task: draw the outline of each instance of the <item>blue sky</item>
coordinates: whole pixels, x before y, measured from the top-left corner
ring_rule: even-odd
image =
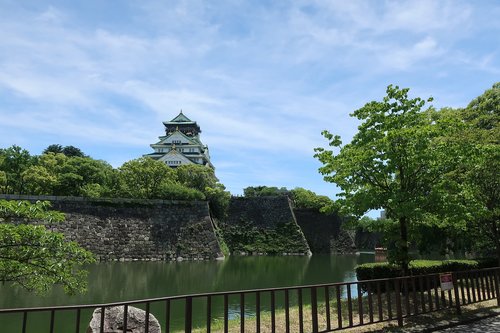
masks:
[[[408,1],[169,1],[0,1],[0,148],[17,144],[37,155],[50,144],[75,145],[94,158],[106,160],[116,167],[126,161],[151,152],[149,145],[164,133],[162,121],[172,119],[181,110],[202,127],[202,141],[209,145],[217,176],[233,194],[241,194],[243,187],[261,185],[306,188],[333,198],[338,190],[331,184],[325,183],[317,171],[320,164],[313,157],[313,148],[327,145],[320,133],[326,128],[348,142],[359,124],[348,114],[370,101],[383,98],[388,83],[411,88],[412,96],[433,97],[435,107],[461,107],[493,85],[500,77],[500,1],[446,1],[430,0]]]

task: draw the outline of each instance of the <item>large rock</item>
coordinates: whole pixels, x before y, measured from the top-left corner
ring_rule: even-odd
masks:
[[[127,325],[127,332],[134,333],[161,333],[161,327],[157,319],[151,314],[149,316],[149,328],[148,332],[145,332],[145,322],[146,312],[143,310],[132,306],[128,306]],[[118,306],[114,307],[109,307],[105,308],[104,327],[104,333],[119,333],[123,332],[124,306]],[[101,308],[97,308],[94,312],[91,320],[87,329],[87,333],[100,333],[101,312]]]

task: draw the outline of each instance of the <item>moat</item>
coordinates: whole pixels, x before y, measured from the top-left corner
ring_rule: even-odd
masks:
[[[362,254],[358,255],[328,255],[265,257],[237,257],[233,256],[221,261],[161,262],[111,262],[95,264],[89,267],[89,285],[87,294],[72,296],[65,295],[58,287],[46,296],[37,296],[18,289],[14,289],[7,286],[0,286],[0,308],[32,307],[77,304],[104,303],[164,296],[217,291],[239,290],[348,281],[355,281],[354,267],[359,264],[374,261],[374,254]]]

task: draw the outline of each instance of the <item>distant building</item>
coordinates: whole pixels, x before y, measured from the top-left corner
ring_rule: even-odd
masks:
[[[166,135],[160,137],[158,142],[150,145],[155,151],[152,153],[143,156],[148,157],[164,162],[169,166],[174,168],[181,165],[194,164],[203,165],[214,169],[210,159],[208,146],[204,145],[200,140],[199,134],[202,132],[197,123],[185,116],[181,110],[179,114],[170,121],[163,122]]]

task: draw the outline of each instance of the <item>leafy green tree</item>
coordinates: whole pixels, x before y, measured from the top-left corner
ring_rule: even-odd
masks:
[[[162,186],[160,192],[159,199],[170,200],[182,200],[191,201],[196,200],[201,201],[206,200],[206,195],[199,190],[187,187],[176,182],[165,182]]]
[[[70,158],[61,153],[54,153],[50,152],[40,156],[37,166],[33,166],[24,172],[23,176],[26,181],[32,181],[31,187],[44,189],[45,184],[51,184],[50,189],[45,189],[46,194],[71,196],[72,195],[78,195],[78,190],[83,182],[83,177],[77,173],[79,172],[71,162],[70,164]],[[49,182],[48,178],[56,180]]]
[[[230,193],[226,191],[224,186],[220,183],[215,175],[214,170],[205,166],[197,165],[182,165],[175,169],[175,170],[179,183],[185,186],[199,191],[204,194],[206,200],[208,200],[211,211],[214,216],[221,219],[225,216],[230,199]]]
[[[54,144],[50,145],[44,150],[42,154],[46,154],[50,153],[59,154],[59,153],[63,154],[68,157],[86,157],[86,155],[79,148],[72,146],[67,146],[63,147],[62,145],[58,144]]]
[[[58,179],[56,175],[50,173],[44,166],[38,165],[33,165],[23,172],[22,176],[26,184],[27,193],[37,195],[52,195],[57,184]]]
[[[48,231],[41,225],[12,224],[12,220],[18,218],[40,219],[51,221],[60,221],[64,219],[64,214],[48,210],[50,203],[46,202],[39,202],[32,204],[26,201],[14,201],[0,200],[0,281],[12,283],[28,290],[43,293],[47,291],[54,285],[61,285],[67,293],[71,294],[84,291],[86,287],[86,278],[87,272],[80,266],[96,261],[91,253],[81,248],[74,242],[66,242],[62,234]]]
[[[224,185],[217,183],[215,187],[206,187],[204,193],[209,203],[210,208],[213,214],[217,218],[222,219],[226,216],[228,207],[230,202],[231,196],[230,192],[226,191]]]
[[[189,165],[182,165],[174,169],[177,176],[177,180],[183,185],[192,188],[196,189],[203,192],[206,187],[215,188],[218,181],[213,169],[200,165],[191,164]]]
[[[388,218],[397,222],[399,227],[399,239],[396,245],[397,250],[388,258],[402,267],[404,274],[408,272],[409,227],[413,224],[429,221],[433,214],[443,214],[451,212],[454,207],[446,203],[448,190],[444,175],[456,169],[461,160],[455,146],[450,147],[442,138],[456,130],[456,123],[451,122],[448,117],[437,116],[432,108],[424,109],[425,101],[420,98],[409,99],[408,94],[409,90],[390,85],[387,89],[387,96],[381,101],[372,101],[351,114],[362,121],[350,144],[343,145],[339,136],[324,130],[323,134],[329,141],[329,145],[339,149],[338,153],[318,147],[315,155],[323,164],[320,170],[326,181],[333,182],[341,188],[340,203],[345,213],[360,217],[369,210],[384,208]]]
[[[252,197],[273,196],[288,195],[289,190],[288,192],[287,188],[283,187],[280,188],[276,187],[261,186],[257,186],[253,187],[251,186],[244,189],[244,196],[247,197]]]
[[[69,145],[71,146],[65,146],[62,151],[63,154],[69,157],[86,157],[86,156],[79,148]]]
[[[96,160],[89,157],[72,157],[67,160],[68,166],[67,170],[79,176],[75,180],[73,184],[68,184],[73,190],[74,195],[84,195],[83,188],[88,188],[92,185],[95,191],[98,187],[94,185],[99,185],[99,192],[94,194],[101,196],[110,193],[112,184],[115,180],[112,178],[116,176],[112,166],[106,162],[101,160]]]
[[[333,200],[328,197],[323,195],[319,195],[309,190],[302,188],[298,187],[290,191],[290,196],[295,208],[302,209],[313,209],[323,213],[327,213],[332,212],[336,210],[336,206]]]
[[[457,177],[462,184],[461,189],[467,199],[468,207],[471,217],[468,222],[467,234],[474,235],[470,240],[471,249],[482,252],[490,252],[494,249],[500,265],[500,179],[499,175],[500,164],[500,81],[490,89],[472,101],[462,112],[462,118],[467,127],[453,138],[462,146],[467,147],[467,163]]]
[[[5,179],[3,188],[3,192],[6,193],[22,194],[26,193],[25,182],[22,176],[23,172],[35,163],[36,159],[26,150],[14,144],[13,146],[5,149],[0,149],[0,169],[4,174]]]
[[[28,193],[33,194],[67,195],[72,196],[88,196],[90,188],[92,188],[91,196],[101,196],[111,192],[110,186],[112,186],[113,169],[108,163],[88,157],[69,157],[61,153],[55,153],[49,152],[39,156],[37,165],[33,165],[23,172],[22,177],[26,184]]]
[[[162,192],[167,186],[174,184],[176,180],[175,172],[163,162],[157,161],[147,157],[132,160],[125,163],[119,168],[120,190],[121,195],[126,197],[147,199],[152,198],[163,198]]]
[[[52,144],[43,150],[42,154],[55,153],[53,154],[63,153],[63,146],[59,144]]]

